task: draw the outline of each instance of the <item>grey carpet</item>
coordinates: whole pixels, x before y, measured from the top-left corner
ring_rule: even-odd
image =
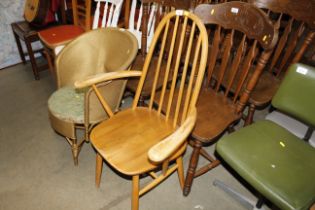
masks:
[[[130,209],[131,181],[116,174],[104,163],[101,185],[99,189],[95,188],[94,182],[95,158],[95,153],[90,144],[85,144],[79,156],[79,167],[74,167],[69,145],[64,138],[54,132],[50,126],[47,113],[47,99],[55,89],[52,77],[47,70],[41,73],[41,78],[38,82],[33,79],[30,65],[20,64],[0,71],[0,198],[0,209],[11,210],[21,209],[25,210],[50,209],[66,210],[70,209],[85,210]],[[212,185],[213,179],[220,179],[246,195],[254,198],[252,194],[246,189],[223,167],[220,166],[195,180],[189,197],[182,196],[176,173],[172,174],[170,178],[151,191],[140,198],[140,209],[163,210],[181,209],[185,210],[202,209],[206,210],[215,209],[244,209],[244,207],[220,190]],[[184,168],[187,169],[191,149],[189,147],[184,157]],[[214,150],[213,146],[206,148],[210,151]],[[150,181],[146,178],[142,182]]]

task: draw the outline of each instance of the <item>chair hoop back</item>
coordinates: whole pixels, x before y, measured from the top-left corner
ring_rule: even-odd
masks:
[[[182,123],[185,119],[190,106],[195,106],[205,71],[208,49],[208,42],[206,30],[204,25],[197,16],[187,11],[181,10],[177,10],[169,13],[161,20],[156,30],[148,53],[146,57],[143,69],[143,74],[140,79],[133,103],[133,110],[137,107],[141,92],[149,69],[154,71],[154,79],[149,102],[149,108],[153,110],[153,106],[158,106],[158,112],[162,115],[162,107],[167,105],[167,111],[164,113],[167,119],[172,119],[175,126]],[[153,57],[158,54],[156,68],[151,68]],[[174,96],[175,88],[180,83],[179,94],[175,100]],[[154,103],[157,91],[161,93],[158,103]],[[157,88],[158,81],[162,81],[160,79],[164,80],[161,88]],[[165,93],[169,86],[171,91],[168,97]],[[192,49],[194,40],[198,40],[195,44],[194,49]],[[168,82],[170,77],[173,82]],[[194,60],[190,66],[190,60]],[[181,112],[181,120],[178,119]],[[171,36],[171,40],[166,38]],[[175,103],[177,106],[171,106]],[[160,68],[165,65],[165,68]],[[175,109],[170,108],[175,107]]]

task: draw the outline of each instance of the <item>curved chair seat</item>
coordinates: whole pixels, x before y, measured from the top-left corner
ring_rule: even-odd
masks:
[[[222,158],[238,173],[258,191],[272,202],[282,209],[307,209],[315,200],[315,184],[314,180],[315,174],[315,149],[305,142],[298,138],[287,130],[269,120],[265,120],[246,127],[240,130],[222,138],[217,144],[216,149]]]
[[[104,158],[110,164],[116,169],[122,173],[129,175],[137,175],[151,170],[157,167],[156,165],[149,161],[147,153],[150,148],[169,135],[174,132],[175,129],[172,124],[172,121],[168,121],[161,119],[161,115],[157,112],[144,108],[140,107],[134,110],[130,109],[118,113],[109,119],[96,126],[92,131],[90,136],[91,142],[96,149]],[[148,138],[153,139],[148,142]],[[125,163],[129,161],[129,165]],[[125,140],[128,136],[128,141]]]
[[[210,142],[217,138],[221,134],[234,122],[240,119],[241,115],[236,112],[236,108],[231,101],[227,100],[222,94],[217,93],[212,89],[202,89],[197,104],[197,108],[198,112],[203,113],[197,116],[196,126],[193,131],[192,136],[203,142]]]
[[[85,91],[80,90],[76,90],[74,87],[68,86],[66,86],[59,89],[53,93],[50,97],[48,101],[48,108],[50,113],[61,120],[74,123],[83,124],[84,122],[84,97]]]

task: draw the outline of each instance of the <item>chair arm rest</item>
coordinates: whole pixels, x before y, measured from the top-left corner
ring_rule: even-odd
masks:
[[[152,146],[148,152],[148,156],[151,161],[156,162],[161,162],[165,160],[173,154],[185,141],[192,131],[195,125],[197,117],[197,112],[195,106],[190,112],[187,118],[181,126],[172,134],[153,146]]]
[[[91,86],[98,83],[108,81],[115,79],[118,79],[130,77],[134,77],[141,76],[142,72],[143,71],[129,70],[131,71],[123,70],[124,71],[111,72],[107,72],[98,74],[85,78],[85,80],[77,81],[74,84],[75,88],[82,88],[86,87]]]

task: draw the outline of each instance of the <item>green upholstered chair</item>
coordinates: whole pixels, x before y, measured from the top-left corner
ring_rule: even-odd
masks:
[[[75,165],[78,165],[78,155],[82,146],[84,141],[88,141],[88,134],[91,127],[99,122],[108,118],[108,116],[102,107],[94,92],[90,89],[76,90],[74,87],[74,82],[93,75],[106,72],[111,72],[128,69],[137,54],[138,48],[137,40],[133,34],[124,29],[112,28],[104,28],[91,31],[82,35],[67,45],[60,53],[57,57],[55,65],[56,69],[57,90],[51,96],[48,101],[48,106],[49,116],[53,129],[60,134],[65,137],[71,146]],[[115,80],[117,81],[98,84],[99,89],[104,98],[106,98],[109,106],[115,111],[119,108],[120,102],[124,91],[126,80]],[[85,134],[82,140],[77,141],[77,128],[82,128]]]
[[[309,209],[315,202],[315,149],[306,142],[295,136],[291,132],[271,121],[267,120],[263,120],[241,129],[233,133],[222,138],[216,145],[216,151],[223,159],[232,168],[261,194],[263,198],[267,199],[281,209]],[[272,101],[272,105],[279,110],[296,118],[313,127],[315,126],[315,68],[300,64],[296,64],[291,66]]]

